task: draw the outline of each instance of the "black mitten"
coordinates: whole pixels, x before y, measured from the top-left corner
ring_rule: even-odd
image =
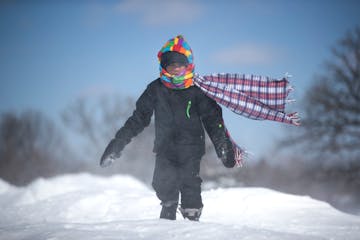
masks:
[[[235,158],[235,156],[232,143],[230,140],[231,139],[226,138],[225,140],[218,144],[218,145],[216,149],[217,155],[222,161],[223,165],[228,168],[230,168],[234,167],[236,163]]]
[[[113,139],[112,139],[106,148],[101,158],[100,162],[100,166],[103,167],[107,167],[111,165],[115,160],[115,159],[120,158],[121,154],[121,152],[125,146],[125,143],[119,139],[115,138]]]

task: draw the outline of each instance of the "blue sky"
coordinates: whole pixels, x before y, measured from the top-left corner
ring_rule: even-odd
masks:
[[[323,62],[331,57],[330,48],[351,29],[360,24],[360,1],[334,1],[306,0],[282,1],[278,0],[260,1],[208,1],[202,0],[151,1],[145,0],[102,1],[0,1],[0,112],[30,109],[40,110],[57,121],[60,113],[72,101],[79,97],[96,97],[102,94],[111,94],[116,93],[137,98],[145,88],[148,83],[158,77],[157,52],[168,39],[181,33],[188,41],[194,52],[196,71],[201,74],[221,72],[238,73],[248,73],[271,76],[277,78],[288,72],[293,75],[291,82],[297,90],[291,95],[300,102],[304,94],[313,80],[313,76],[323,71]],[[273,142],[286,132],[280,123],[248,120],[225,110],[225,120],[235,140],[259,157],[263,154],[269,154]],[[295,104],[290,108],[295,110],[300,104]]]

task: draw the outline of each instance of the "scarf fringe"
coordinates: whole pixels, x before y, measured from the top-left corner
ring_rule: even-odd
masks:
[[[296,100],[294,99],[286,99],[285,102],[287,104],[291,104],[296,102]]]
[[[249,154],[246,150],[245,152],[244,150],[237,147],[234,148],[235,160],[235,166],[239,168],[243,167],[245,163],[249,158]]]
[[[294,76],[289,73],[290,72],[285,72],[284,77],[287,81],[288,80]]]
[[[302,125],[301,124],[301,119],[298,113],[299,112],[294,112],[292,113],[291,113],[287,115],[291,120],[293,125],[298,126]]]

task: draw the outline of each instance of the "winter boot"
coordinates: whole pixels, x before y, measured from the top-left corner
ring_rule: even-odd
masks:
[[[192,221],[199,221],[200,215],[201,217],[202,209],[202,208],[197,209],[195,208],[186,208],[184,209],[180,207],[179,209],[181,213],[185,219],[188,219]]]
[[[173,201],[168,201],[170,202],[163,202],[161,203],[162,207],[161,214],[160,212],[160,217],[161,219],[176,220],[176,213],[178,205],[178,203]]]

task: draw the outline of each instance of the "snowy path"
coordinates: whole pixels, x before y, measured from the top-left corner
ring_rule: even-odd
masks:
[[[53,240],[64,239],[68,240],[139,239],[163,240],[173,239],[177,240],[184,239],[281,239],[360,239],[360,217],[345,214],[338,211],[327,204],[310,198],[285,194],[266,189],[256,188],[243,188],[221,189],[203,192],[204,205],[205,205],[201,222],[192,222],[183,220],[179,213],[177,221],[158,220],[160,205],[153,191],[131,177],[123,176],[104,178],[85,174],[64,176],[46,180],[38,180],[26,188],[16,188],[0,180],[0,203],[1,207],[0,232],[0,240],[22,239]]]

